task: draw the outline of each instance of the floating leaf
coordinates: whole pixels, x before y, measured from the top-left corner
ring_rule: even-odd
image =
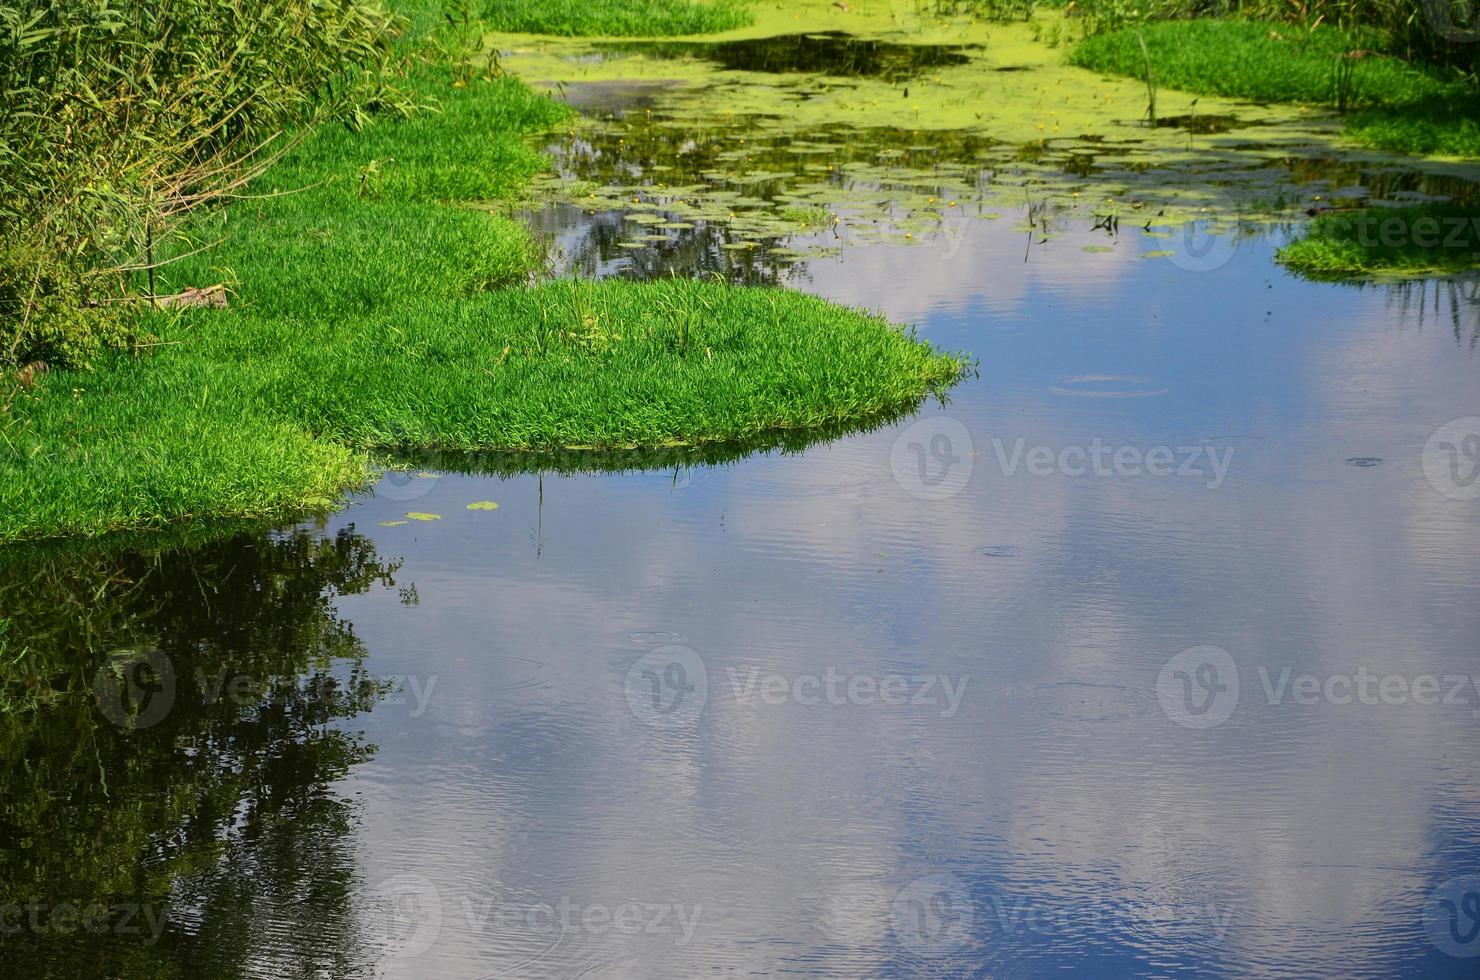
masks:
[[[442,515],[422,512],[407,512],[405,516],[410,520],[425,521],[433,521],[441,519]]]
[[[387,527],[394,527],[406,525],[408,522],[404,520],[396,520],[394,521],[382,521],[378,522],[380,526]]]
[[[1142,254],[1141,258],[1163,258],[1172,256],[1174,253],[1169,250],[1153,250]]]
[[[496,510],[500,505],[494,501],[477,501],[467,505],[467,509],[472,511],[481,510]]]
[[[1101,245],[1086,245],[1081,250],[1087,253],[1108,253],[1114,251],[1113,247]]]

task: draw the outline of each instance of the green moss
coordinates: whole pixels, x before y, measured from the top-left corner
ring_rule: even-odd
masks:
[[[1480,269],[1480,208],[1437,204],[1405,208],[1373,208],[1347,213],[1324,214],[1312,222],[1302,238],[1279,251],[1278,260],[1293,270],[1312,278],[1331,279],[1368,278],[1386,275],[1447,274]]]
[[[484,20],[495,30],[570,36],[665,36],[707,33],[729,30],[749,24],[753,20],[749,11],[733,0],[720,0],[710,3],[697,3],[690,0],[604,0],[598,3],[587,0],[492,0]]]

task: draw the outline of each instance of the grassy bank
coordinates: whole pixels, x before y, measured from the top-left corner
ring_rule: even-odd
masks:
[[[128,268],[151,261],[154,240],[196,210],[229,198],[278,156],[292,132],[333,120],[355,126],[368,111],[411,110],[415,102],[397,87],[410,37],[407,23],[375,0],[105,0],[81,5],[21,0],[0,6],[0,366],[39,360],[83,365],[101,350],[128,340],[131,326],[119,307]]]
[[[427,448],[516,450],[697,444],[859,421],[913,404],[933,387],[951,383],[963,367],[876,317],[794,293],[692,281],[523,284],[540,257],[523,225],[466,203],[505,199],[545,164],[525,139],[563,120],[568,110],[509,78],[451,78],[429,68],[407,82],[440,111],[381,121],[362,131],[324,127],[252,188],[254,196],[187,227],[191,237],[168,245],[186,258],[159,270],[161,291],[227,282],[231,307],[154,313],[140,324],[153,337],[147,350],[102,355],[92,371],[55,371],[1,393],[11,403],[0,419],[0,541],[159,527],[193,517],[244,517],[321,504],[364,482],[374,450]]]
[[[712,2],[693,2],[687,0],[526,0],[500,0],[489,7],[484,19],[490,30],[570,36],[668,36],[717,32],[744,26],[752,22],[752,14],[737,0],[716,0]]]
[[[1480,268],[1480,206],[1428,205],[1408,208],[1372,208],[1356,212],[1323,214],[1312,222],[1301,239],[1280,250],[1278,260],[1287,267],[1310,278],[1327,279],[1368,278],[1379,275],[1443,275],[1470,271]]]
[[[1310,31],[1299,25],[1243,20],[1200,19],[1160,21],[1089,35],[1070,54],[1071,63],[1093,70],[1145,79],[1148,59],[1156,85],[1185,91],[1261,101],[1294,102],[1348,110],[1346,133],[1351,139],[1376,147],[1409,152],[1480,156],[1480,94],[1445,70],[1410,63],[1388,52],[1389,39],[1376,31],[1322,26]]]

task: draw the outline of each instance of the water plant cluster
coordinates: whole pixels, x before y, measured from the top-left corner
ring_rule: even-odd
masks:
[[[1480,77],[1476,74],[1475,41],[1480,41],[1480,11],[1471,0],[1433,0],[1420,4],[1372,0],[1317,0],[1280,7],[1264,3],[1237,5],[1232,10],[1194,9],[1178,2],[1107,19],[1072,51],[1071,62],[1088,68],[1145,79],[1153,106],[1157,84],[1227,97],[1302,104],[1334,110],[1343,117],[1346,138],[1383,150],[1471,159],[1480,157]],[[1480,265],[1480,254],[1470,241],[1473,201],[1450,199],[1404,208],[1388,203],[1358,213],[1325,214],[1321,207],[1300,240],[1280,251],[1280,261],[1303,274],[1328,278],[1463,272]],[[1425,232],[1430,224],[1459,228],[1460,233],[1431,236]],[[1403,234],[1376,235],[1376,228],[1403,229]],[[1105,6],[1091,2],[1091,12]],[[1214,19],[1208,13],[1233,15]]]
[[[1153,80],[1159,85],[1197,93],[1270,102],[1285,102],[1332,109],[1344,114],[1347,136],[1359,142],[1388,150],[1468,156],[1480,155],[1480,92],[1473,74],[1450,65],[1408,59],[1391,35],[1370,28],[1321,25],[1310,29],[1285,22],[1236,19],[1163,20],[1090,34],[1070,53],[1072,63],[1099,71]]]

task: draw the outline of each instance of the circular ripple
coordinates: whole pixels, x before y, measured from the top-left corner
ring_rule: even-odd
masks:
[[[1169,389],[1162,387],[1156,389],[1148,379],[1130,376],[1110,375],[1084,375],[1063,378],[1059,385],[1049,387],[1049,391],[1055,394],[1074,397],[1107,398],[1150,397],[1165,394]]]
[[[680,642],[685,638],[681,635],[673,632],[661,631],[634,631],[626,635],[627,642],[639,646],[662,646]]]

